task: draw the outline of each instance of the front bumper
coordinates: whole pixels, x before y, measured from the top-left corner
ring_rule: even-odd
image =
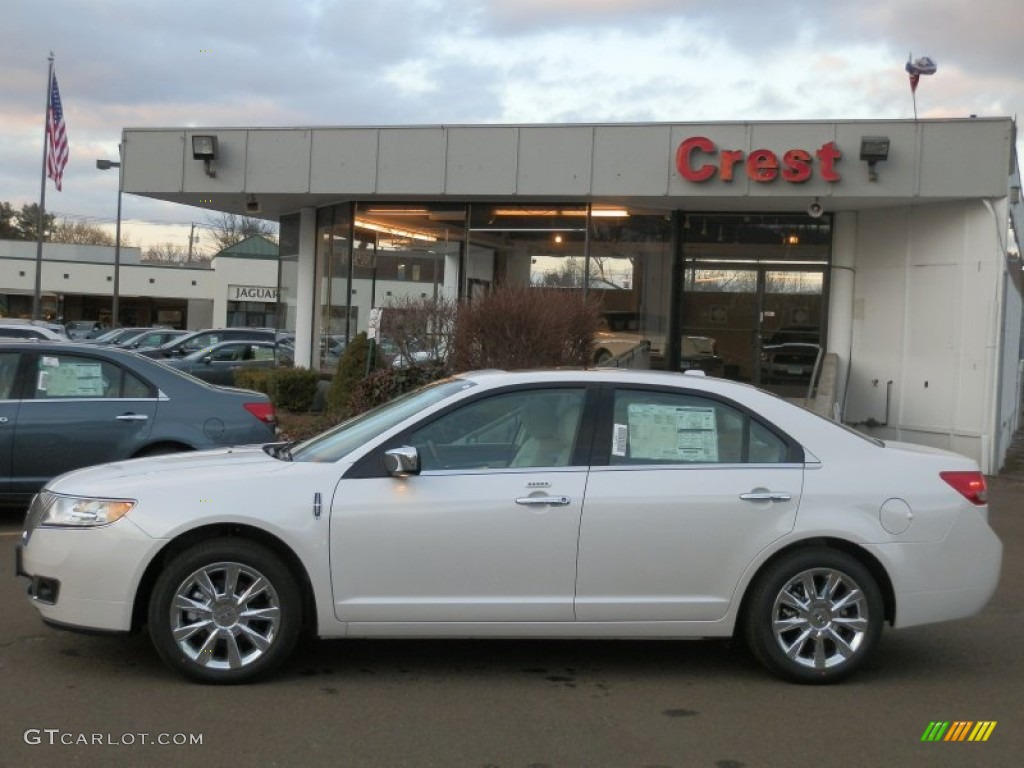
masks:
[[[130,631],[135,594],[146,566],[159,548],[161,542],[146,535],[126,517],[114,523],[96,528],[78,529],[51,527],[37,527],[16,546],[15,572],[19,576],[29,579],[28,597],[46,622],[95,631]]]

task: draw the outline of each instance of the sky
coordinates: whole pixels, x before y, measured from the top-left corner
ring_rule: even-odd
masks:
[[[1024,17],[1019,0],[818,0],[359,0],[204,0],[50,0],[8,4],[0,25],[0,199],[15,206],[39,201],[49,53],[53,52],[71,149],[60,193],[47,181],[46,208],[56,214],[112,228],[116,213],[117,172],[96,170],[96,158],[115,159],[123,127],[185,127],[742,121],[913,118],[915,109],[904,65],[910,55],[935,59],[938,71],[921,79],[916,99],[919,118],[1024,115]],[[191,224],[209,224],[207,211],[124,195],[122,232],[131,246],[187,245]]]

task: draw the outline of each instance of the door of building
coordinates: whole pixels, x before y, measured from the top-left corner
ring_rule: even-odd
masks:
[[[787,397],[807,397],[823,348],[824,320],[827,315],[827,275],[831,246],[831,224],[827,217],[732,214],[687,214],[683,226],[683,283],[680,310],[681,368],[701,368],[710,374],[751,383]]]

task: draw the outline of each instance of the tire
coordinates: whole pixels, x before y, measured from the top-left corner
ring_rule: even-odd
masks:
[[[179,554],[170,561],[157,578],[149,604],[148,617],[151,640],[163,661],[186,677],[202,683],[231,684],[250,682],[273,671],[289,656],[298,637],[302,620],[302,597],[294,577],[278,556],[262,545],[242,539],[224,538],[201,543]]]
[[[747,642],[754,656],[771,672],[784,679],[803,684],[827,684],[839,682],[854,673],[871,654],[879,639],[884,621],[883,599],[875,579],[859,561],[842,551],[824,548],[816,548],[793,552],[770,565],[757,580],[748,596],[744,627]]]

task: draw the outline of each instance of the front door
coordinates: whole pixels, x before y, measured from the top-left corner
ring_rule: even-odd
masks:
[[[588,467],[575,454],[584,397],[583,388],[540,389],[493,394],[465,403],[396,439],[419,450],[422,474],[404,478],[385,476],[343,478],[332,502],[330,536],[332,579],[337,619],[348,622],[533,622],[572,621],[578,536]]]

